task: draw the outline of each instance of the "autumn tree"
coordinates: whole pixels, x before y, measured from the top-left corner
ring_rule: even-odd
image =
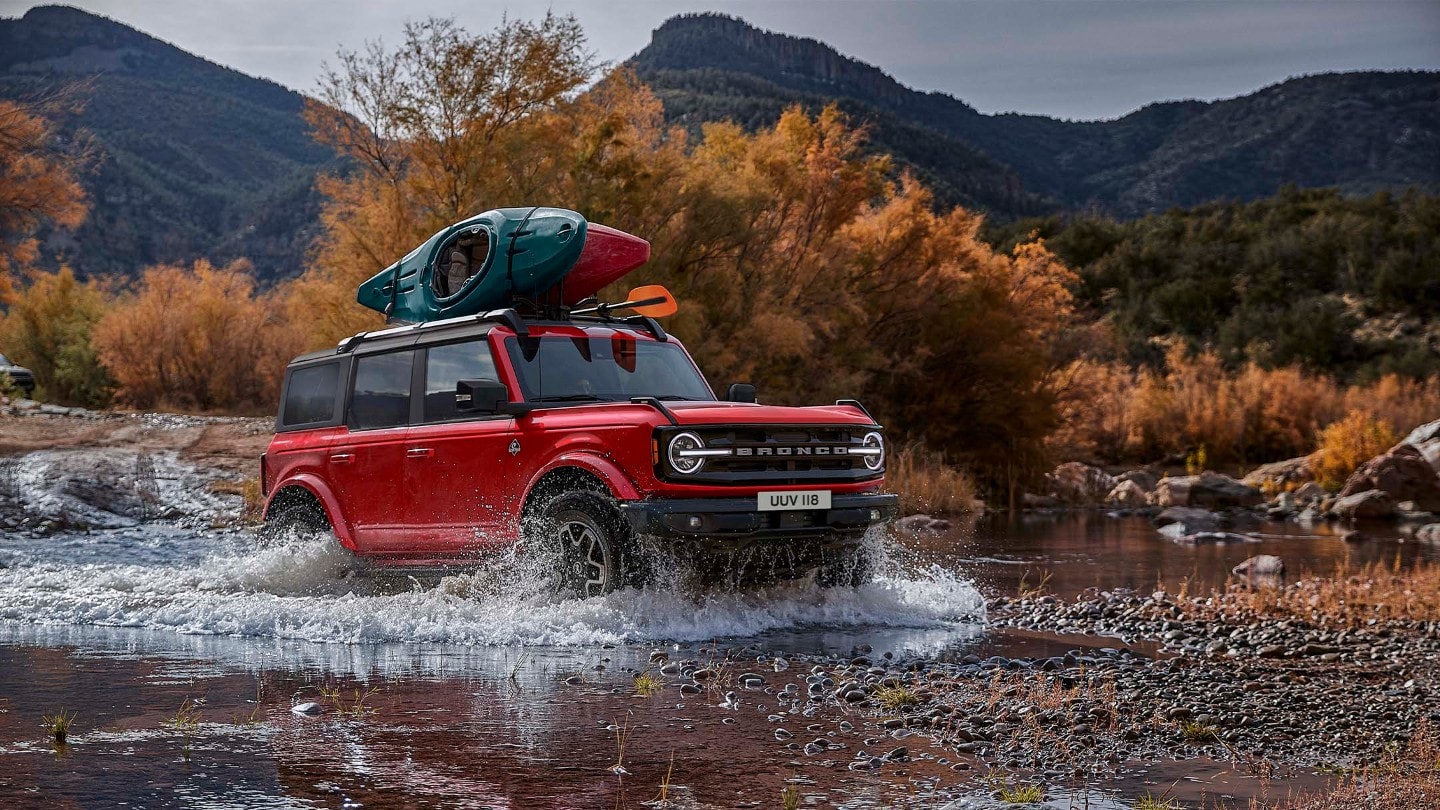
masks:
[[[38,396],[64,404],[97,407],[109,404],[113,382],[101,364],[91,341],[93,327],[113,304],[113,295],[105,286],[95,281],[80,283],[68,266],[52,273],[31,270],[26,285],[19,289],[7,311],[0,318],[0,344],[11,359],[31,369],[37,377]]]
[[[134,407],[174,407],[188,410],[271,411],[276,405],[284,365],[300,348],[299,340],[282,318],[274,293],[257,293],[248,263],[240,259],[220,269],[201,259],[189,267],[163,265],[146,269],[135,290],[123,296],[94,328],[93,340],[101,361],[117,382],[116,398]]]
[[[75,111],[82,88],[71,88],[25,100],[0,100],[0,303],[8,302],[17,272],[27,269],[39,256],[39,246],[34,234],[46,223],[64,227],[78,226],[88,213],[88,202],[76,176],[88,162],[90,155],[83,138],[64,138],[55,123],[62,116]]]

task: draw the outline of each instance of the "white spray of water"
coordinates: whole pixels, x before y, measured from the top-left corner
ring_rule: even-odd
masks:
[[[229,549],[203,558],[148,565],[122,562],[74,562],[73,555],[31,554],[0,570],[0,622],[49,625],[92,625],[167,629],[182,633],[251,636],[326,642],[413,642],[476,645],[582,645],[664,640],[679,641],[751,636],[768,631],[817,626],[941,627],[983,618],[983,600],[969,583],[939,569],[903,576],[884,577],[858,588],[821,589],[806,581],[755,589],[686,595],[665,590],[629,590],[583,600],[557,598],[511,557],[472,574],[449,577],[429,588],[406,578],[347,578],[348,555],[327,538],[294,538],[259,551],[242,538]]]

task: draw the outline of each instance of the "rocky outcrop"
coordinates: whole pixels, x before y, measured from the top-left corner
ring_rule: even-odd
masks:
[[[1392,517],[1395,511],[1395,502],[1386,492],[1376,489],[1339,497],[1331,508],[1332,512],[1340,517],[1353,520],[1362,519],[1384,519]]]
[[[1166,507],[1174,506],[1197,507],[1208,509],[1222,509],[1238,507],[1249,508],[1264,503],[1264,497],[1259,489],[1221,474],[1207,471],[1199,475],[1163,479],[1158,483],[1155,494],[1155,504]]]
[[[1425,525],[1416,530],[1415,537],[1417,541],[1435,544],[1440,544],[1440,523],[1434,523]]]
[[[1124,480],[1115,485],[1109,493],[1105,496],[1104,503],[1108,506],[1124,508],[1135,508],[1148,506],[1148,494],[1139,484],[1132,480]]]
[[[1308,455],[1258,466],[1241,480],[1244,484],[1270,492],[1282,491],[1295,488],[1313,480],[1314,476]]]
[[[1069,505],[1096,505],[1101,503],[1115,486],[1115,479],[1099,468],[1077,462],[1068,462],[1058,466],[1055,470],[1046,476],[1048,493],[1062,503]]]
[[[1115,477],[1117,484],[1129,481],[1135,483],[1145,493],[1153,492],[1160,479],[1156,473],[1146,469],[1137,469],[1127,471]]]
[[[1413,501],[1415,510],[1427,512],[1440,512],[1440,476],[1415,446],[1402,442],[1385,453],[1365,463],[1350,476],[1339,494],[1342,499],[1362,493],[1377,490],[1386,494],[1393,503]]]
[[[1436,420],[1415,428],[1401,443],[1415,448],[1425,460],[1436,472],[1440,474],[1440,420]]]

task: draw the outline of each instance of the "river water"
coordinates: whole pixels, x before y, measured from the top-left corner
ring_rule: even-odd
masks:
[[[660,656],[758,673],[777,685],[807,655],[849,656],[858,647],[899,656],[1046,655],[1116,643],[1104,638],[1060,638],[987,629],[983,597],[1041,585],[1062,596],[1092,588],[1222,584],[1229,568],[1252,553],[1279,553],[1295,571],[1377,560],[1408,562],[1436,553],[1383,532],[1366,543],[1346,544],[1326,528],[1264,523],[1254,543],[1193,547],[1169,542],[1143,519],[1072,514],[963,522],[945,534],[887,540],[888,574],[858,589],[822,590],[805,583],[725,593],[626,592],[580,601],[539,595],[535,580],[518,560],[500,560],[478,572],[429,580],[340,577],[332,545],[302,538],[261,551],[248,531],[203,528],[204,521],[130,522],[90,531],[0,538],[0,806],[153,807],[774,807],[793,789],[804,806],[998,807],[987,785],[915,736],[885,735],[841,708],[818,708],[783,723],[798,741],[830,738],[831,753],[806,756],[777,742],[771,716],[784,702],[773,685],[682,694],[673,678],[655,694],[639,695],[632,677]],[[1241,776],[1214,763],[1189,763],[1081,792],[1051,792],[1049,806],[1128,807],[1130,801],[1185,777],[1204,785],[1173,794],[1185,798],[1254,795]],[[910,762],[867,772],[848,768],[860,750],[881,753],[903,743],[911,748]],[[51,743],[41,723],[62,710],[76,715],[67,746]],[[315,716],[291,711],[306,701],[319,704]]]

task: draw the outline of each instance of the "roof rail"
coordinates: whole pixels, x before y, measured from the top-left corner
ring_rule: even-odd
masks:
[[[362,332],[341,341],[337,346],[336,353],[341,354],[352,352],[365,341],[406,331],[417,331],[444,325],[452,325],[465,322],[478,323],[490,322],[502,324],[510,328],[519,336],[529,336],[529,329],[514,308],[504,308],[474,315],[407,325],[385,330]]]

